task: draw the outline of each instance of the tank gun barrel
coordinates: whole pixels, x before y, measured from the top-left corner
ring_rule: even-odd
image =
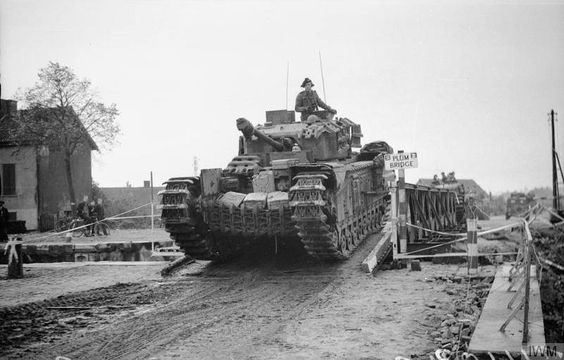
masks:
[[[279,151],[283,151],[285,146],[281,143],[271,138],[262,132],[254,128],[250,121],[244,118],[238,118],[236,121],[237,125],[237,129],[242,132],[247,139],[254,135],[263,141],[269,144],[275,149]]]

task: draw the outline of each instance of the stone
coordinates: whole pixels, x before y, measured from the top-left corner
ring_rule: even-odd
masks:
[[[415,260],[411,261],[411,271],[421,271],[421,265],[419,260]]]

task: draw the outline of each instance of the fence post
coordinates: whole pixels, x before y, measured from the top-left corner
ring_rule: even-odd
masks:
[[[476,208],[474,202],[474,200],[471,196],[468,200],[468,203],[466,209],[467,235],[467,242],[468,264],[468,273],[476,273],[478,268],[478,257],[477,234],[477,225]]]
[[[14,238],[6,244],[5,253],[9,254],[8,255],[8,278],[12,279],[15,278],[23,278],[23,266],[22,245],[23,243],[21,238]]]
[[[396,260],[398,253],[398,238],[397,227],[398,223],[397,214],[397,200],[396,185],[390,187],[391,201],[391,221],[392,229],[391,240],[393,247],[392,249],[393,253],[393,259]]]
[[[398,170],[398,189],[399,211],[399,231],[400,253],[406,253],[407,251],[407,209],[406,195],[405,184],[405,171],[403,168]],[[403,153],[403,150],[399,150],[398,153]]]

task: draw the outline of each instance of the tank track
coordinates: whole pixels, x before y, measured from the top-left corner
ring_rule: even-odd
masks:
[[[296,223],[298,234],[308,254],[321,260],[328,261],[342,260],[348,258],[355,248],[370,234],[380,231],[390,216],[389,196],[385,193],[376,196],[365,210],[353,219],[342,223],[337,223],[334,216],[331,212],[331,201],[323,184],[328,177],[322,174],[301,174],[295,177],[297,182],[290,190],[290,204],[294,209],[294,214],[292,218]]]
[[[177,226],[170,226],[170,236],[175,242],[185,253],[193,258],[200,260],[211,260],[215,259],[216,255],[212,250],[212,247],[206,233],[198,230],[196,226],[184,224]]]
[[[166,182],[166,188],[162,193],[163,197],[162,208],[163,206],[162,219],[164,222],[166,231],[170,233],[170,236],[181,249],[188,255],[196,259],[203,260],[211,260],[216,258],[217,254],[213,251],[211,237],[208,230],[203,221],[197,200],[199,196],[200,182],[199,177],[184,177],[180,178],[172,178]]]

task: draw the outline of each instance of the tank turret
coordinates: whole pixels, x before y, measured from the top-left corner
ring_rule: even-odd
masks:
[[[244,118],[238,118],[236,121],[237,125],[237,129],[242,132],[245,139],[251,140],[251,138],[253,135],[265,142],[271,146],[275,149],[279,151],[283,151],[284,147],[283,143],[274,140],[260,131],[254,128],[252,124],[248,120]]]

